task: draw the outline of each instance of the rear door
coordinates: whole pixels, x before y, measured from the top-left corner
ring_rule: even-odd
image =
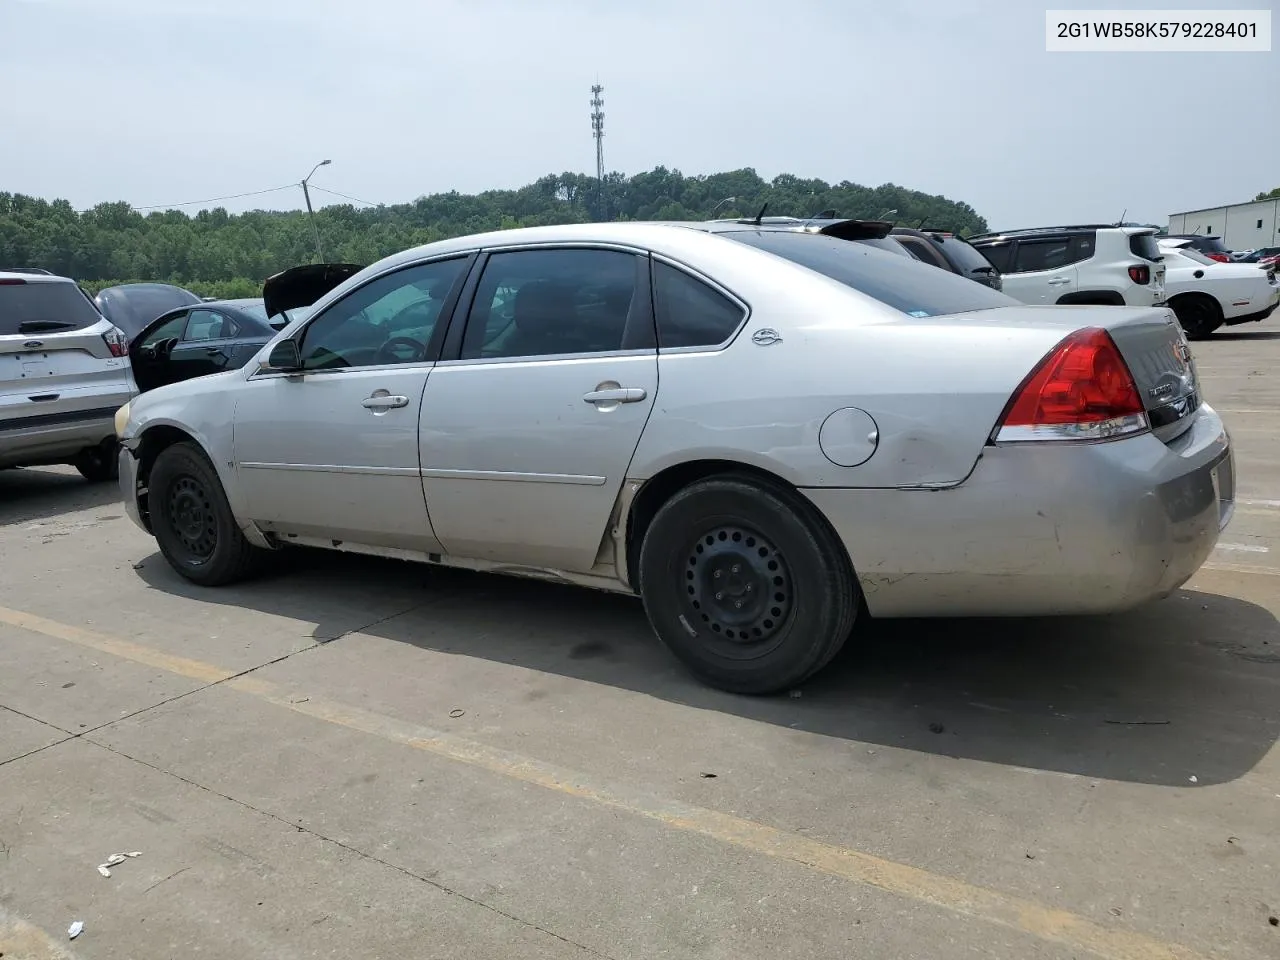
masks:
[[[49,281],[33,278],[27,279],[0,278],[0,431],[5,420],[14,426],[33,417],[64,417],[70,420],[112,416],[116,408],[128,400],[127,361],[122,342],[114,352],[104,335],[113,329],[76,285],[64,280]]]
[[[1003,291],[1028,304],[1054,304],[1079,289],[1078,271],[1073,261],[1072,236],[1059,236],[1022,238],[1018,239],[1012,252],[1010,270],[1003,275]]]
[[[659,382],[647,258],[623,250],[578,247],[509,250],[491,254],[484,263],[466,315],[465,333],[455,359],[440,362],[428,380],[423,401],[420,436],[423,489],[437,535],[448,553],[460,557],[581,572],[590,572],[609,525],[613,506],[653,405]]]

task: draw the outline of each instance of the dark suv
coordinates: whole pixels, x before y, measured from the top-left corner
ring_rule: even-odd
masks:
[[[1231,262],[1230,252],[1223,242],[1220,237],[1200,235],[1169,235],[1169,239],[1183,239],[1191,241],[1190,246],[1209,258],[1219,262]]]
[[[926,227],[915,229],[903,227],[894,227],[889,236],[898,242],[915,258],[966,277],[998,290],[1002,290],[1003,285],[1001,273],[980,251],[952,232]]]

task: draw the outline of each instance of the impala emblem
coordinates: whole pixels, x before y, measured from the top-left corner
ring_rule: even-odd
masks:
[[[771,345],[782,341],[782,337],[775,329],[769,328],[761,328],[753,333],[752,338],[753,343],[763,346]]]

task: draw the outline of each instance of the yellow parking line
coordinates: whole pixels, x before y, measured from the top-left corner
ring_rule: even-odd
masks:
[[[199,680],[225,680],[223,685],[294,712],[573,797],[658,822],[670,828],[711,838],[726,844],[925,903],[1110,960],[1200,960],[1203,956],[1181,945],[1163,941],[1028,900],[853,849],[822,842],[719,811],[655,796],[623,785],[601,783],[584,774],[417,725],[310,695],[302,696],[253,675],[235,677],[219,668],[0,606],[0,622]]]

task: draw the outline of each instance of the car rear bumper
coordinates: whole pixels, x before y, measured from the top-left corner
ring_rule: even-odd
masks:
[[[19,419],[0,420],[0,466],[29,466],[65,462],[87,447],[95,446],[114,436],[113,416],[117,408],[129,400],[127,395],[121,398],[119,404],[69,413],[40,414]]]
[[[871,613],[878,616],[1020,616],[1106,613],[1127,609],[1172,593],[1196,572],[1212,552],[1234,506],[1234,459],[1228,434],[1217,413],[1204,404],[1191,427],[1169,446],[1150,434],[1126,440],[1086,445],[1028,445],[987,447],[970,477],[959,486],[935,490],[804,490],[829,519],[849,552]]]

